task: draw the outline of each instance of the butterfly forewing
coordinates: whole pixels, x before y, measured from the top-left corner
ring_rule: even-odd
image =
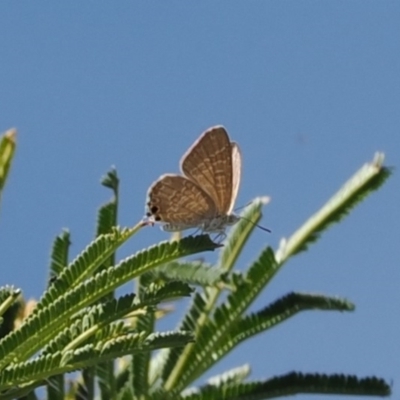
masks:
[[[241,177],[242,159],[240,149],[236,142],[231,142],[232,156],[232,187],[231,202],[228,209],[227,214],[232,213],[236,199],[238,194],[240,183]]]
[[[210,196],[214,203],[218,213],[224,215],[231,211],[234,201],[232,192],[236,191],[235,196],[236,197],[240,175],[236,176],[235,188],[233,188],[233,179],[232,158],[233,148],[226,130],[221,126],[217,126],[205,131],[181,159],[181,169],[185,176],[194,182]]]
[[[182,176],[170,174],[165,174],[149,188],[148,195],[147,209],[148,209],[147,215],[152,218],[157,222],[163,222],[179,226],[182,225],[180,229],[185,229],[198,226],[199,222],[205,221],[214,217],[217,212],[213,201],[208,194],[203,191],[197,184]]]

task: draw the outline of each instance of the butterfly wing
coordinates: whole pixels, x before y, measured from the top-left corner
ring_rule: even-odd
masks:
[[[208,194],[203,191],[197,184],[182,176],[171,174],[165,174],[158,179],[149,189],[148,193],[147,212],[147,216],[152,218],[156,222],[162,222],[173,225],[181,230],[199,226],[201,223],[214,217],[216,213],[215,204]]]
[[[234,190],[236,191],[235,196],[236,197],[238,186],[238,179],[234,182],[232,163],[232,158],[233,148],[226,130],[221,126],[215,126],[204,132],[185,154],[182,158],[181,163],[181,169],[184,175],[194,182],[209,195],[214,202],[218,213],[224,215],[228,213],[232,207]],[[235,189],[232,185],[235,184]]]
[[[231,142],[232,156],[232,187],[231,202],[227,213],[230,214],[233,210],[236,199],[238,194],[240,183],[241,178],[242,160],[241,154],[239,146],[235,142]]]

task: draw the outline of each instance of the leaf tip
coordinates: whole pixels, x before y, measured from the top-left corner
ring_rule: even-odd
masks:
[[[7,138],[10,142],[15,143],[16,140],[15,140],[17,132],[16,128],[11,128],[5,132],[5,138]]]
[[[382,168],[385,157],[385,154],[382,152],[376,152],[373,159],[372,164],[374,166],[379,169]]]

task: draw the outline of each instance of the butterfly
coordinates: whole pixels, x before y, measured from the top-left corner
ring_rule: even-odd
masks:
[[[231,142],[227,132],[223,126],[214,126],[204,132],[195,142],[182,157],[180,164],[182,175],[172,174],[164,174],[150,186],[147,195],[146,214],[150,223],[161,222],[163,231],[174,232],[193,228],[197,228],[206,233],[215,233],[224,236],[226,227],[234,224],[241,218],[232,212],[238,192],[240,182],[242,161],[239,147],[235,142]]]

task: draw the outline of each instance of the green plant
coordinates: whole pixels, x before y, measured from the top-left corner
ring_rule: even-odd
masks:
[[[109,172],[101,183],[113,191],[113,198],[99,209],[96,238],[73,261],[69,261],[70,235],[66,230],[55,239],[51,258],[49,286],[30,314],[18,328],[12,328],[24,307],[19,290],[4,286],[0,291],[0,314],[2,318],[0,349],[0,399],[10,399],[24,397],[35,399],[34,389],[44,385],[49,399],[88,399],[96,397],[103,399],[263,399],[301,393],[374,395],[385,396],[391,393],[387,383],[376,377],[359,378],[345,375],[304,374],[297,371],[263,381],[247,381],[250,371],[247,366],[223,372],[203,386],[189,389],[207,370],[239,344],[305,310],[324,310],[351,311],[355,307],[345,299],[301,293],[290,293],[257,312],[246,313],[250,306],[284,264],[294,255],[307,249],[329,225],[342,219],[354,206],[382,184],[391,172],[383,166],[383,155],[378,154],[373,161],[360,169],[332,199],[274,251],[269,247],[264,248],[245,272],[234,270],[239,256],[261,216],[261,212],[265,199],[256,199],[243,212],[244,217],[232,229],[223,246],[216,244],[206,234],[180,240],[160,243],[117,262],[115,253],[122,244],[139,232],[145,223],[141,222],[131,229],[117,227],[118,191],[119,182],[115,169]],[[157,332],[155,328],[156,319],[164,313],[160,302],[191,295],[190,306],[177,329],[169,332]],[[0,144],[0,190],[3,189],[15,147],[14,135],[7,134]],[[214,267],[202,261],[182,261],[183,257],[202,252],[219,250],[219,259]],[[113,290],[136,279],[136,293],[116,297]],[[66,374],[74,371],[70,385],[66,388]],[[161,349],[155,356],[151,351]],[[200,288],[194,293],[193,285]]]

